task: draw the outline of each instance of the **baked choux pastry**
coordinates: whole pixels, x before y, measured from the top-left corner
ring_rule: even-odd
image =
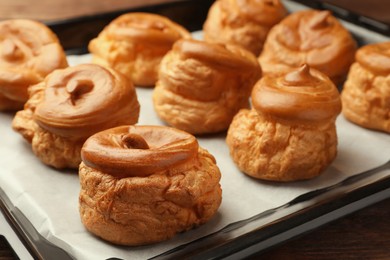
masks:
[[[169,239],[177,233],[185,231],[206,222],[215,215],[221,203],[222,197],[222,191],[219,183],[221,175],[213,156],[199,146],[197,140],[190,134],[173,128],[161,126],[121,126],[100,132],[90,137],[85,143],[82,149],[82,162],[79,168],[79,175],[81,187],[79,198],[79,206],[82,223],[90,232],[103,239],[116,244],[132,246],[150,244]]]
[[[68,67],[65,53],[56,35],[45,25],[37,21],[18,19],[0,21],[0,110],[17,110],[22,109],[24,104],[28,99],[28,87],[43,80],[46,75],[56,69]]]
[[[140,109],[135,90],[131,81],[116,71],[92,64],[85,64],[51,72],[44,81],[30,88],[31,97],[25,105],[25,109],[17,112],[13,121],[13,128],[24,136],[26,140],[32,143],[32,150],[41,161],[56,168],[78,168],[81,161],[81,148],[86,139],[96,132],[116,126],[137,123]]]
[[[287,11],[280,0],[218,0],[211,6],[205,22],[203,26],[204,38],[207,41],[232,44],[237,44],[250,51],[257,56],[260,54],[269,31],[274,25],[278,23],[287,15]]]
[[[338,90],[326,75],[314,69],[310,69],[308,65],[303,66],[288,73],[277,77],[271,76],[264,76],[255,86],[252,93],[252,100],[253,106],[251,110],[243,109],[235,116],[228,130],[226,141],[229,148],[231,157],[241,171],[255,178],[283,182],[300,180],[312,178],[320,174],[334,159],[337,153],[337,137],[335,121],[341,110],[341,103]]]
[[[159,78],[153,93],[153,99],[154,107],[159,117],[173,127],[180,129],[193,134],[203,134],[219,132],[227,129],[232,119],[239,109],[249,107],[249,98],[253,85],[261,77],[261,69],[254,55],[248,51],[236,45],[227,45],[211,43],[189,39],[177,41],[173,48],[163,59],[161,63]]]
[[[353,61],[357,46],[356,42],[351,35],[329,11],[307,10],[290,14],[278,24],[271,29],[266,40],[263,51],[259,58],[264,74],[284,74],[291,70],[305,64],[324,73],[337,85],[343,82]]]
[[[351,121],[363,127],[382,131],[390,133],[390,41],[362,46],[356,53],[356,62],[352,65],[342,91],[341,98],[343,106],[342,111],[344,116]]]
[[[190,34],[185,28],[165,17],[156,14],[146,13],[128,13],[118,17],[102,30],[98,37],[90,41],[88,48],[93,57],[93,62],[104,66],[110,67],[122,73],[131,79],[136,86],[150,87],[154,86],[158,76],[158,70],[161,59],[172,47],[177,40],[184,38],[191,38]]]

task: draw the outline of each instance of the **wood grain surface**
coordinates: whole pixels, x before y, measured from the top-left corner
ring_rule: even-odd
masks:
[[[94,15],[102,13],[115,11],[143,6],[148,6],[164,2],[177,2],[181,0],[1,0],[0,7],[0,19],[22,18],[33,19],[49,22],[84,16]]]
[[[390,199],[388,199],[366,208],[340,219],[330,223],[302,236],[270,250],[256,257],[269,260],[290,259],[310,260],[319,259],[360,259],[364,260],[377,259],[390,259]]]

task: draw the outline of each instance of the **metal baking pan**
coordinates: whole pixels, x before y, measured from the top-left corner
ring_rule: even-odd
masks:
[[[242,258],[261,252],[336,219],[384,199],[390,198],[390,161],[342,179],[332,185],[310,190],[293,198],[287,202],[267,210],[259,212],[247,218],[235,221],[217,230],[191,241],[175,246],[164,252],[155,255],[150,259],[233,259]],[[213,1],[179,1],[181,2],[131,10],[125,10],[119,12],[58,22],[48,25],[58,34],[60,39],[64,39],[67,35],[79,32],[83,26],[97,26],[93,33],[83,35],[82,40],[70,43],[66,48],[70,53],[82,53],[86,51],[86,45],[89,39],[96,36],[103,26],[119,14],[131,11],[145,11],[163,14],[182,24],[192,31],[201,29],[209,7]],[[71,259],[75,258],[69,250],[63,248],[40,233],[30,221],[21,207],[17,207],[0,183],[0,209],[33,257],[37,259]],[[345,22],[346,27],[352,32],[360,44],[388,40],[385,34],[372,31],[360,26]],[[290,11],[295,11],[309,7],[285,0],[284,2]],[[121,259],[113,254],[109,259]],[[384,142],[390,144],[388,137]]]

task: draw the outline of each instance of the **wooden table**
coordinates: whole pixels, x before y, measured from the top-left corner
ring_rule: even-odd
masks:
[[[390,259],[390,198],[328,224],[320,228],[268,251],[259,256],[262,259],[276,260],[283,259],[317,260],[324,259],[384,259]]]
[[[272,249],[252,258],[271,259],[341,259],[390,259],[390,198],[326,225],[320,228]],[[93,15],[104,12],[112,12],[114,16],[119,11],[125,9],[144,6],[150,6],[157,3],[166,2],[174,2],[167,0],[114,0],[106,1],[84,0],[68,0],[46,1],[26,0],[22,1],[8,0],[2,0],[0,6],[0,19],[17,18],[24,18],[37,19],[52,24],[54,28],[61,29],[61,23],[57,22],[72,19],[77,22],[78,17]],[[62,40],[67,48],[76,48],[81,43],[86,41],[96,33],[96,29],[85,35],[79,40],[72,30],[65,32]],[[6,242],[0,236],[0,260],[11,259],[16,259]],[[98,25],[96,20],[90,20],[98,27],[104,26],[105,21]],[[91,23],[86,23],[84,29],[88,27]],[[186,19],[186,17],[178,17],[178,19]],[[83,30],[79,26],[76,30]]]

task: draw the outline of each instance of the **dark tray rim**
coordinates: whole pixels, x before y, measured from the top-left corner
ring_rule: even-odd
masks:
[[[255,253],[259,253],[329,222],[390,197],[390,175],[370,184],[353,187],[356,183],[390,167],[389,161],[385,166],[364,172],[360,174],[350,177],[335,185],[306,193],[279,207],[262,212],[248,219],[233,223],[214,233],[187,244],[182,245],[151,259],[176,259],[180,257],[199,259],[240,258],[248,256]],[[75,259],[68,252],[56,246],[39,234],[22,212],[14,206],[2,189],[0,187],[0,209],[23,243],[35,259]],[[124,13],[132,11],[139,11],[157,13],[170,8],[189,4],[196,1],[179,1],[111,12],[88,16],[78,17],[54,21],[50,21],[46,23],[53,31],[58,32],[71,26],[76,27],[82,24],[89,24],[98,21],[109,21]],[[276,213],[289,211],[290,213],[279,219],[261,227],[255,228],[249,231],[244,229],[247,224],[253,224]],[[86,52],[86,46],[75,49],[67,49],[68,54],[80,54]],[[297,211],[302,205],[314,198],[319,199],[318,203]],[[201,30],[201,24],[186,26],[190,31]],[[208,6],[215,1],[207,0],[200,1]],[[373,30],[384,35],[390,36],[390,31],[387,35],[384,31]],[[325,9],[325,6],[317,6],[318,9]],[[347,192],[341,192],[345,189],[351,189]],[[240,233],[243,229],[243,234],[237,235],[236,232]],[[303,2],[297,0],[291,2]]]

